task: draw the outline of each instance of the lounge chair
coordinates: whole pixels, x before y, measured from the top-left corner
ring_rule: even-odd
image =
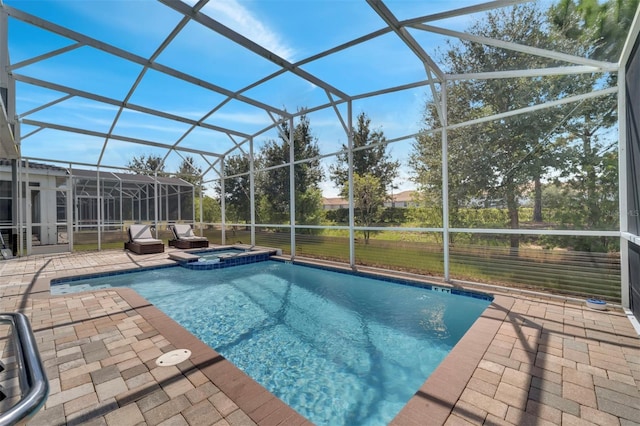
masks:
[[[128,227],[129,241],[124,243],[124,249],[139,254],[145,254],[160,253],[164,252],[164,246],[163,241],[152,237],[150,226],[148,225],[135,224]]]
[[[168,226],[172,231],[175,238],[169,241],[169,245],[180,249],[199,248],[208,247],[209,243],[208,238],[196,236],[193,232],[191,225],[187,224],[173,224]]]

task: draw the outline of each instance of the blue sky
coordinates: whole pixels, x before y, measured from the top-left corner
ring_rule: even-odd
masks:
[[[221,0],[211,2],[201,11],[226,26],[293,63],[355,38],[385,27],[384,21],[362,0],[257,0],[251,1]],[[103,135],[113,127],[112,133],[171,145],[177,142],[187,148],[225,152],[242,140],[204,129],[188,132],[191,125],[127,109],[115,120],[119,107],[76,96],[31,114],[25,113],[64,96],[62,92],[17,80],[17,111],[22,119],[90,129]],[[161,44],[183,16],[163,4],[148,0],[105,1],[85,0],[42,1],[34,0],[9,1],[5,4],[147,59]],[[276,65],[194,22],[190,22],[154,62],[233,91],[238,91],[278,70]],[[394,34],[388,34],[301,67],[341,91],[354,95],[419,81],[425,78],[424,66]],[[144,67],[99,50],[85,46],[14,70],[14,74],[51,82],[117,100],[123,100]],[[105,137],[69,133],[22,124],[23,156],[95,164],[100,157],[104,166],[124,166],[130,158],[144,154],[164,155],[167,150],[114,140],[105,143]],[[129,100],[133,104],[201,121],[211,109],[225,100],[226,96],[153,70],[148,70]],[[411,135],[419,130],[421,113],[429,92],[427,86],[353,102],[353,113],[367,112],[374,129],[382,130],[389,139]],[[289,111],[327,103],[325,90],[291,73],[286,73],[260,86],[243,92],[244,96]],[[13,64],[74,44],[72,40],[11,18],[9,22],[10,57]],[[252,134],[271,124],[271,118],[261,109],[233,100],[205,119],[205,123]],[[322,153],[335,152],[347,139],[334,110],[329,109],[308,114]],[[393,0],[385,3],[399,20],[445,11],[453,6],[451,1]],[[389,152],[403,163],[399,190],[410,188],[406,163],[412,142],[408,141],[389,145]],[[444,37],[411,30],[428,54],[437,57],[436,46],[443,46]],[[433,24],[461,31],[467,27],[474,17],[464,16]],[[255,137],[256,148],[278,136],[272,131]],[[166,170],[174,171],[182,158],[172,153],[167,160]],[[336,191],[328,181],[322,186],[326,196],[334,196]],[[478,1],[456,0],[456,9]],[[339,109],[346,117],[346,109],[343,104]],[[203,159],[200,167],[208,167]]]

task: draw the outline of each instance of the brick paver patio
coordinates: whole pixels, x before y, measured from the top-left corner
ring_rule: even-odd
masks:
[[[55,277],[143,267],[173,263],[167,253],[139,256],[125,251],[108,251],[32,257],[0,261],[0,312],[23,312],[29,317],[50,384],[50,395],[44,407],[28,424],[33,425],[87,424],[106,425],[195,425],[310,424],[305,419],[250,379],[213,350],[207,347],[130,289],[114,289],[50,297],[47,282]],[[613,308],[601,313],[564,299],[505,292],[496,294],[495,301],[395,419],[396,425],[477,424],[547,425],[640,425],[640,338],[623,312]],[[176,366],[159,368],[154,361],[161,355],[176,348],[191,349],[192,358]]]

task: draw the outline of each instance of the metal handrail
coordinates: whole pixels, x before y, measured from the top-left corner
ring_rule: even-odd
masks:
[[[13,324],[13,336],[16,362],[18,363],[20,388],[22,392],[22,399],[5,412],[0,414],[0,426],[14,425],[34,414],[44,405],[49,393],[49,385],[30,324],[26,316],[20,313],[0,313],[0,322]]]

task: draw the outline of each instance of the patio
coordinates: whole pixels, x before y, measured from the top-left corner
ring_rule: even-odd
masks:
[[[637,0],[565,1],[502,0],[447,2],[305,2],[292,8],[288,2],[201,1],[109,2],[32,2],[5,0],[0,3],[0,237],[12,260],[0,260],[0,310],[28,315],[51,386],[49,398],[29,424],[265,424],[305,424],[309,422],[129,288],[51,297],[48,284],[54,278],[174,264],[171,246],[163,253],[139,256],[121,250],[125,230],[134,223],[152,226],[155,238],[166,240],[171,225],[188,224],[211,243],[277,247],[292,262],[321,262],[349,270],[360,270],[477,289],[494,294],[496,299],[396,417],[394,424],[640,425],[640,154],[640,7]],[[158,356],[180,348],[191,350],[191,358],[172,368],[156,366]],[[16,373],[5,370],[4,392],[17,393]],[[587,297],[609,302],[607,312],[585,307]],[[15,364],[6,338],[0,342],[5,364]],[[341,209],[325,211],[323,199],[342,198]],[[412,193],[401,207],[394,200],[402,193]],[[14,401],[11,396],[0,403],[0,412]]]
[[[195,425],[304,424],[308,422],[131,290],[117,289],[50,297],[47,283],[55,277],[170,264],[170,251],[160,254],[137,256],[119,250],[46,256],[33,256],[1,262],[0,310],[24,313],[29,317],[50,382],[50,395],[44,408],[28,424],[32,425],[75,424],[190,424]],[[496,300],[394,420],[398,425],[425,424],[427,417],[430,424],[566,424],[632,425],[640,422],[640,338],[622,310],[595,311],[573,301],[520,293],[505,289],[494,292]],[[177,347],[192,350],[191,358],[175,367],[157,367],[154,359]]]

